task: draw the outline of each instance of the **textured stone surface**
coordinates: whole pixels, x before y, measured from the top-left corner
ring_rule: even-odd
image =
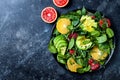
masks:
[[[68,6],[64,8],[57,8],[52,2],[52,0],[0,0],[0,80],[120,80],[120,61],[120,53],[119,55],[120,49],[120,34],[119,36],[120,28],[120,10],[119,12],[120,6],[120,0],[70,0],[70,2]],[[112,27],[115,32],[116,36],[116,48],[113,56],[106,68],[100,71],[95,72],[93,73],[89,73],[81,75],[71,73],[60,66],[55,60],[53,56],[48,52],[47,47],[51,34],[52,26],[55,24],[47,24],[42,21],[40,17],[40,13],[42,9],[47,6],[51,6],[55,8],[59,13],[60,14],[65,13],[68,11],[76,9],[81,8],[84,6],[88,9],[94,10],[98,10],[109,17],[111,19],[112,23]]]

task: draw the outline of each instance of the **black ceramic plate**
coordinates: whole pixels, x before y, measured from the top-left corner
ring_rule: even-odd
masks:
[[[101,67],[97,70],[94,71],[97,71],[101,69],[106,67],[104,66],[107,65],[107,64],[110,60],[111,59],[115,49],[115,46],[112,50],[111,48],[111,53],[110,54],[106,59],[106,63],[105,61],[104,65],[100,66]],[[57,61],[57,55],[55,54],[53,54],[53,56],[55,59],[59,64],[61,66],[67,70],[65,65],[62,64]],[[53,33],[56,27],[56,22],[53,26],[53,28],[51,32],[52,36],[51,34],[51,39],[53,37]],[[115,37],[114,35],[113,41],[114,47],[115,45],[115,41],[116,43]],[[97,12],[93,10],[88,10],[88,9],[86,10],[93,13]],[[105,16],[105,18],[109,18],[105,15],[103,14],[101,14]],[[72,10],[74,11],[78,10],[76,9],[77,10]],[[94,72],[93,70],[92,72]],[[70,11],[69,10],[69,12],[70,12]],[[112,29],[112,26],[111,27]],[[68,71],[69,71],[69,70],[68,69]]]

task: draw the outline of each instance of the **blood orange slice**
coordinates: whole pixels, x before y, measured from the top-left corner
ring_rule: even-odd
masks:
[[[41,17],[44,22],[49,23],[53,23],[57,18],[57,11],[52,7],[47,7],[43,9],[41,13]]]
[[[53,0],[53,3],[58,7],[64,7],[68,4],[69,0]]]

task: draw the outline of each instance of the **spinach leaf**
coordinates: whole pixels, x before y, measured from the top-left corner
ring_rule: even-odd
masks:
[[[84,68],[84,72],[88,72],[90,69],[90,65]]]
[[[79,73],[84,73],[90,71],[90,65],[84,68],[78,68],[77,71]]]
[[[96,37],[98,43],[103,43],[107,41],[107,37],[106,34],[102,34],[100,37]]]
[[[76,12],[78,11],[74,12],[70,12],[65,15],[69,15],[80,16],[79,14],[81,14]]]
[[[112,39],[110,39],[109,42],[110,48],[113,49],[115,47]]]
[[[61,15],[60,18],[63,18],[74,19],[74,16],[72,15],[67,15],[69,14],[65,15]]]
[[[83,7],[81,13],[83,14],[81,15],[86,15],[87,9],[86,11],[85,7]]]
[[[74,59],[76,60],[76,63],[82,66],[84,65],[84,63],[82,59],[78,58]]]
[[[112,29],[108,28],[107,27],[106,32],[109,38],[112,38],[114,35],[114,33]]]
[[[53,43],[53,38],[52,38],[49,43],[48,48],[49,51],[54,54],[57,53],[57,49],[55,47]]]
[[[61,64],[66,64],[66,60],[63,58],[65,57],[58,54],[57,57],[58,62],[63,63]]]
[[[69,25],[66,27],[70,30],[73,30],[73,25]]]
[[[92,36],[97,37],[100,35],[100,32],[95,30],[96,31],[92,31],[91,34]]]
[[[81,74],[86,72],[84,70],[83,68],[79,68],[78,67],[77,72]]]
[[[49,45],[48,48],[49,51],[54,54],[58,52],[57,51],[54,45]]]
[[[72,49],[73,45],[74,47],[75,40],[72,38],[69,43],[68,48],[68,49]]]
[[[105,63],[105,60],[101,60],[100,63],[102,65],[106,64]]]
[[[81,15],[81,10],[77,10],[76,13],[80,15]]]

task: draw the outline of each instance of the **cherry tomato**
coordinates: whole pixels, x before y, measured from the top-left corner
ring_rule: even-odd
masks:
[[[100,64],[98,63],[95,64],[96,69],[98,69],[100,66]]]
[[[74,54],[75,52],[76,51],[72,49],[70,50],[69,51],[70,54]]]
[[[109,19],[106,18],[104,19],[99,20],[99,26],[102,27],[102,26],[106,21],[107,23],[109,28],[111,25],[111,23]]]
[[[105,22],[101,19],[100,21],[99,19],[99,26],[102,27],[102,26],[104,23]]]
[[[99,63],[93,63],[89,66],[91,66],[91,70],[95,70],[99,69],[100,65]]]
[[[92,58],[88,60],[88,64],[91,65],[94,61]]]
[[[71,39],[72,38],[76,39],[78,35],[77,33],[73,33],[69,34],[68,38]]]
[[[108,27],[112,26],[111,25],[111,23],[109,19],[106,19],[108,24]]]
[[[96,70],[95,63],[93,63],[89,66],[91,66],[91,70]]]

